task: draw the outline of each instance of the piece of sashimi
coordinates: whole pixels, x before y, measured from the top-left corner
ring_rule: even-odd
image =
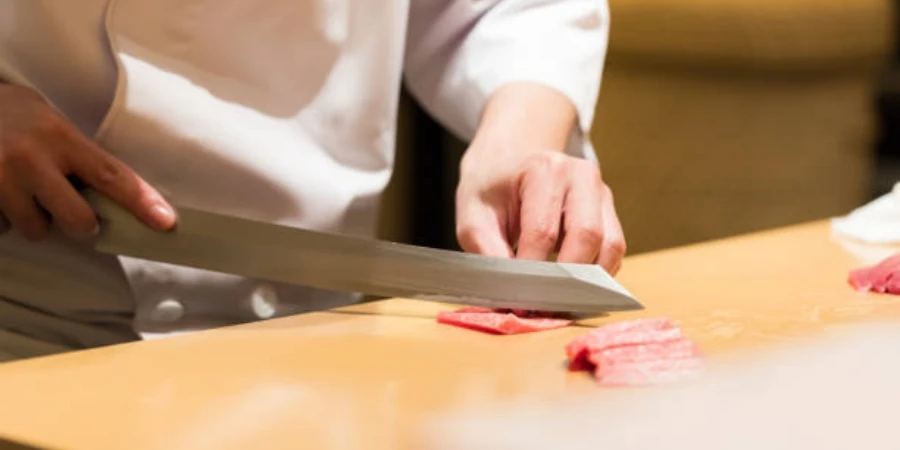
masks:
[[[632,344],[647,344],[657,342],[665,342],[682,338],[681,330],[668,318],[648,318],[616,323],[599,327],[571,341],[565,348],[569,363],[569,370],[583,370],[593,366],[587,358],[590,352],[602,350],[606,348]]]
[[[900,294],[900,275],[895,273],[890,276],[883,285],[880,292],[884,293],[893,294]]]
[[[570,359],[582,352],[588,343],[598,339],[602,336],[608,336],[636,330],[659,330],[675,328],[675,325],[671,319],[662,317],[645,318],[626,321],[603,325],[593,329],[587,333],[578,337],[569,343],[566,348],[567,355]]]
[[[656,318],[644,318],[614,323],[601,326],[594,329],[570,342],[565,348],[567,356],[570,362],[569,370],[581,370],[589,368],[591,365],[586,359],[588,352],[588,346],[592,345],[596,346],[598,342],[608,341],[610,337],[625,332],[629,332],[643,330],[662,330],[676,328],[671,319],[660,317]],[[633,335],[627,335],[625,339],[633,338]]]
[[[870,291],[880,293],[890,293],[895,294],[900,293],[900,280],[897,279],[900,272],[900,254],[896,254],[883,260],[875,265],[852,270],[849,274],[848,279],[848,283],[855,289],[861,292]]]
[[[676,359],[697,358],[702,356],[699,347],[696,342],[684,337],[679,339],[663,342],[656,342],[652,343],[605,348],[590,352],[587,359],[595,366],[603,366],[607,368],[616,365],[625,365],[664,359]]]
[[[594,375],[598,384],[605,386],[635,386],[652,385],[676,382],[700,374],[705,366],[702,358],[666,358],[635,362],[597,366]]]
[[[873,286],[872,282],[871,269],[867,268],[853,270],[849,273],[848,282],[856,291],[863,292],[870,291]]]
[[[672,329],[652,330],[636,330],[626,331],[618,334],[604,335],[593,335],[582,342],[582,346],[578,352],[573,354],[570,358],[570,370],[582,370],[592,365],[588,359],[590,353],[614,347],[667,342],[683,338],[683,334],[681,328],[670,328]]]
[[[453,311],[439,313],[436,320],[440,323],[496,334],[519,334],[561,328],[571,324],[572,320],[549,318],[522,318],[510,313],[482,312]]]
[[[878,274],[879,278],[872,280],[873,285],[867,290],[877,293],[897,294],[900,293],[900,273],[896,272],[890,272],[888,273],[884,273]]]
[[[878,292],[880,287],[884,285],[884,280],[881,278],[887,278],[887,272],[881,272],[875,267],[867,267],[851,271],[848,277],[848,282],[857,292]]]
[[[494,313],[443,312],[438,315],[438,322],[445,324],[496,334],[518,334],[560,328],[570,325],[571,320],[544,318],[521,318],[512,314]]]

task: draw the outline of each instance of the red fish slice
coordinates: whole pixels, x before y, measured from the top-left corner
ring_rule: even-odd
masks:
[[[450,325],[496,334],[519,334],[561,328],[571,324],[572,320],[548,317],[533,317],[537,312],[524,312],[509,310],[494,310],[478,307],[469,307],[454,311],[448,311],[440,312],[437,317],[438,323]],[[515,311],[525,315],[531,315],[532,317],[520,317]]]
[[[666,383],[680,380],[695,374],[704,368],[698,344],[686,338],[671,341],[638,345],[630,345],[607,348],[591,352],[587,359],[594,365],[594,376],[601,385],[612,386],[629,386]]]
[[[590,352],[604,349],[610,347],[633,344],[646,344],[656,342],[664,342],[678,339],[682,337],[681,331],[669,318],[647,318],[622,322],[601,326],[571,341],[565,348],[569,363],[569,370],[579,370],[591,368],[592,364],[587,359]]]
[[[601,385],[614,386],[657,384],[676,381],[698,373],[703,367],[702,355],[696,343],[683,336],[681,329],[675,326],[671,320],[664,318],[651,318],[624,322],[603,326],[577,338],[568,344],[565,349],[568,357],[570,370],[593,370],[596,379]]]
[[[668,383],[684,380],[696,375],[705,368],[701,358],[664,358],[659,359],[608,366],[598,366],[594,374],[598,383],[604,386],[637,386]]]
[[[587,358],[593,365],[607,367],[640,363],[662,359],[674,359],[693,358],[701,356],[699,346],[692,340],[685,338],[675,340],[638,345],[630,345],[592,350]]]
[[[875,265],[858,269],[851,271],[848,278],[848,282],[852,287],[858,291],[863,292],[869,291],[879,293],[900,294],[900,253],[885,259],[879,263]]]

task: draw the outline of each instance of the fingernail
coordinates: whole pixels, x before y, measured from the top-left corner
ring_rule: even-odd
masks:
[[[174,211],[166,205],[161,203],[158,203],[152,207],[152,212],[155,220],[160,227],[166,229],[171,228],[174,224],[176,219]]]
[[[95,224],[92,230],[86,231],[81,231],[74,229],[62,230],[66,235],[76,240],[81,241],[88,241],[96,237],[99,233],[100,228],[99,224]]]

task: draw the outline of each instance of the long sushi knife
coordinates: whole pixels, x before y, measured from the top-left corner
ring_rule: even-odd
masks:
[[[83,192],[99,217],[102,228],[93,245],[97,251],[261,279],[336,291],[355,292],[377,296],[411,298],[493,308],[506,308],[589,314],[643,309],[643,305],[600,266],[509,259],[492,257],[308,230],[217,214],[175,205],[179,219],[175,230],[163,233],[150,229],[124,209],[101,194],[89,190]]]

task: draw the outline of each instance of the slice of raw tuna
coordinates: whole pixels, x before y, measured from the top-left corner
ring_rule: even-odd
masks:
[[[459,310],[440,312],[437,316],[437,322],[494,334],[519,334],[553,329],[565,327],[571,324],[572,320],[549,317],[534,317],[532,312],[527,312],[532,317],[521,317],[510,310],[494,310],[477,307],[467,307]]]
[[[644,361],[610,365],[598,366],[594,373],[596,381],[602,386],[638,386],[671,383],[688,379],[700,373],[704,367],[703,360],[696,357],[689,358],[664,358]]]
[[[900,253],[885,259],[876,265],[865,267],[851,271],[848,278],[848,282],[852,287],[858,291],[863,292],[869,291],[879,293],[900,294]]]
[[[626,365],[664,359],[679,359],[700,357],[701,353],[696,342],[686,338],[664,342],[604,348],[597,350],[590,350],[587,360],[596,366],[611,367],[617,365]]]
[[[590,352],[618,346],[634,344],[645,344],[672,341],[682,337],[681,331],[669,318],[645,318],[605,325],[594,329],[570,342],[565,348],[569,363],[569,370],[582,370],[593,366],[587,359]]]
[[[564,350],[569,358],[569,370],[591,370],[600,385],[613,386],[657,384],[677,381],[696,374],[703,368],[703,360],[698,344],[684,336],[681,329],[675,326],[671,320],[664,318],[651,318],[617,323],[600,327],[571,341]]]

